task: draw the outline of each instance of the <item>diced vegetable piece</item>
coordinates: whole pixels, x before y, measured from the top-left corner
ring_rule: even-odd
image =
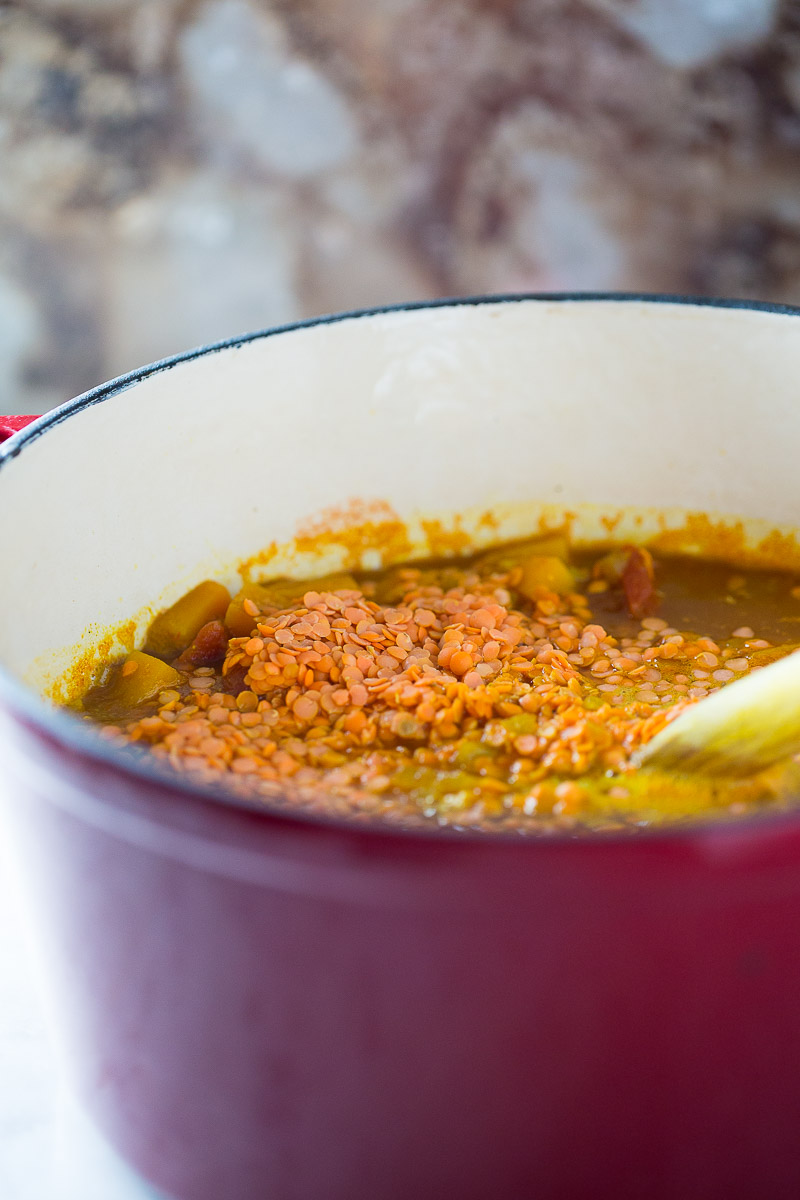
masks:
[[[303,580],[280,579],[259,584],[266,598],[266,602],[276,608],[284,608],[300,600],[308,591],[327,592],[346,590],[359,590],[359,585],[353,576],[346,572],[335,572],[324,576]]]
[[[452,773],[441,772],[433,788],[433,794],[438,797],[446,796],[462,792],[479,794],[483,783],[483,779],[464,770]]]
[[[560,594],[565,594],[574,591],[575,579],[572,571],[561,558],[549,555],[537,555],[527,558],[521,565],[522,576],[516,586],[518,591],[529,599],[533,600],[544,591]]]
[[[623,589],[627,608],[631,615],[638,619],[653,614],[658,605],[659,596],[655,586],[653,560],[649,551],[642,547],[627,546],[613,551],[597,561],[593,569],[593,576]]]
[[[97,718],[111,720],[134,709],[163,690],[174,687],[181,679],[179,672],[160,659],[140,651],[133,651],[123,662],[115,667],[109,682],[87,694],[84,705],[87,711]]]
[[[621,581],[628,609],[633,617],[640,619],[653,613],[658,605],[658,595],[655,588],[653,562],[652,557],[648,551],[638,546],[630,550],[628,560],[622,572]]]
[[[304,594],[310,591],[325,592],[344,590],[359,590],[359,585],[351,573],[337,572],[325,576],[304,580],[279,579],[263,583],[246,583],[232,599],[224,615],[225,624],[232,636],[248,636],[254,629],[259,617],[247,613],[244,601],[249,600],[260,609],[283,609],[301,601]]]
[[[414,763],[400,768],[392,777],[392,786],[415,796],[424,795],[432,795],[438,776],[436,771],[429,767],[418,765]]]
[[[209,580],[199,584],[170,607],[156,617],[149,627],[145,647],[146,653],[166,659],[172,659],[191,644],[201,628],[209,622],[224,617],[230,601],[230,594],[223,585]]]
[[[624,547],[612,551],[598,559],[595,563],[592,572],[593,579],[602,579],[613,585],[619,585],[631,551],[631,547]]]
[[[482,574],[504,573],[534,557],[552,557],[565,561],[569,555],[569,546],[566,534],[559,532],[554,532],[534,538],[511,542],[495,548],[478,557],[475,561],[475,568]]]
[[[260,609],[266,608],[271,606],[264,587],[254,583],[248,583],[235,595],[228,606],[224,616],[224,623],[231,636],[240,637],[246,637],[252,633],[258,620],[258,616],[247,612],[245,606],[245,601],[250,601]]]
[[[414,764],[400,769],[392,778],[393,786],[414,796],[418,801],[431,800],[463,791],[473,792],[480,788],[483,782],[482,778],[464,771],[436,771],[430,768]]]
[[[461,767],[470,767],[476,759],[485,758],[490,751],[484,743],[477,739],[469,739],[465,738],[456,743],[453,756],[453,761]]]
[[[224,659],[228,644],[228,632],[225,625],[220,620],[213,620],[202,627],[189,647],[187,647],[175,662],[175,666],[179,669],[190,669],[215,665]]]
[[[502,726],[513,736],[536,733],[539,726],[539,719],[535,714],[523,713],[518,713],[510,717],[501,719],[497,723]]]

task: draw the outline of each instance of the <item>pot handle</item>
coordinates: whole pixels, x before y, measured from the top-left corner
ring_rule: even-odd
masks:
[[[20,431],[34,421],[38,419],[38,416],[32,416],[28,415],[22,416],[0,415],[0,444],[16,433]]]

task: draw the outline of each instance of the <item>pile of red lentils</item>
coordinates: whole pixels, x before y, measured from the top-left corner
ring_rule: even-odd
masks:
[[[161,692],[148,713],[107,727],[104,736],[142,746],[199,782],[227,781],[246,793],[294,797],[296,803],[337,815],[378,815],[401,821],[421,817],[457,825],[526,828],[568,822],[592,811],[602,791],[604,812],[630,807],[631,755],[685,707],[750,670],[755,655],[769,646],[749,628],[739,627],[726,645],[682,633],[657,616],[643,617],[634,636],[616,639],[590,617],[589,594],[608,585],[596,580],[566,596],[543,590],[534,601],[518,599],[514,606],[516,570],[483,577],[467,566],[458,573],[458,586],[431,585],[429,574],[411,567],[400,572],[402,598],[394,605],[377,602],[373,585],[364,582],[362,590],[308,591],[294,605],[278,610],[243,601],[254,627],[251,636],[230,638],[222,665],[195,669],[181,685]]]

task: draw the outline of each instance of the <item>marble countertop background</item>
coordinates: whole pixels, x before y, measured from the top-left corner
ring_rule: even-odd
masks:
[[[0,0],[0,411],[39,412],[123,371],[204,342],[323,312],[444,295],[523,290],[634,289],[800,301],[800,8],[795,0]]]

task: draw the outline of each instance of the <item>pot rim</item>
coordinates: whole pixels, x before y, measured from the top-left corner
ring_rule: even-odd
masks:
[[[460,843],[525,846],[528,853],[537,853],[547,846],[599,847],[635,841],[683,844],[712,836],[738,836],[749,833],[779,832],[785,828],[800,829],[800,811],[757,813],[731,820],[719,817],[635,830],[582,832],[579,828],[536,837],[507,832],[488,833],[450,826],[404,827],[377,818],[361,821],[281,807],[267,797],[251,800],[220,787],[199,785],[146,757],[130,757],[60,707],[49,705],[0,664],[0,698],[8,710],[60,745],[131,777],[200,801],[257,815],[265,821],[339,831],[371,838],[391,836],[428,842],[457,839]],[[209,343],[155,361],[111,379],[55,407],[0,446],[0,470],[51,429],[81,411],[116,396],[148,378],[196,359],[271,337],[308,328],[398,312],[529,302],[550,303],[633,303],[752,311],[800,318],[800,306],[745,299],[705,297],[667,293],[586,291],[564,292],[501,293],[405,302],[326,314],[266,328]]]

